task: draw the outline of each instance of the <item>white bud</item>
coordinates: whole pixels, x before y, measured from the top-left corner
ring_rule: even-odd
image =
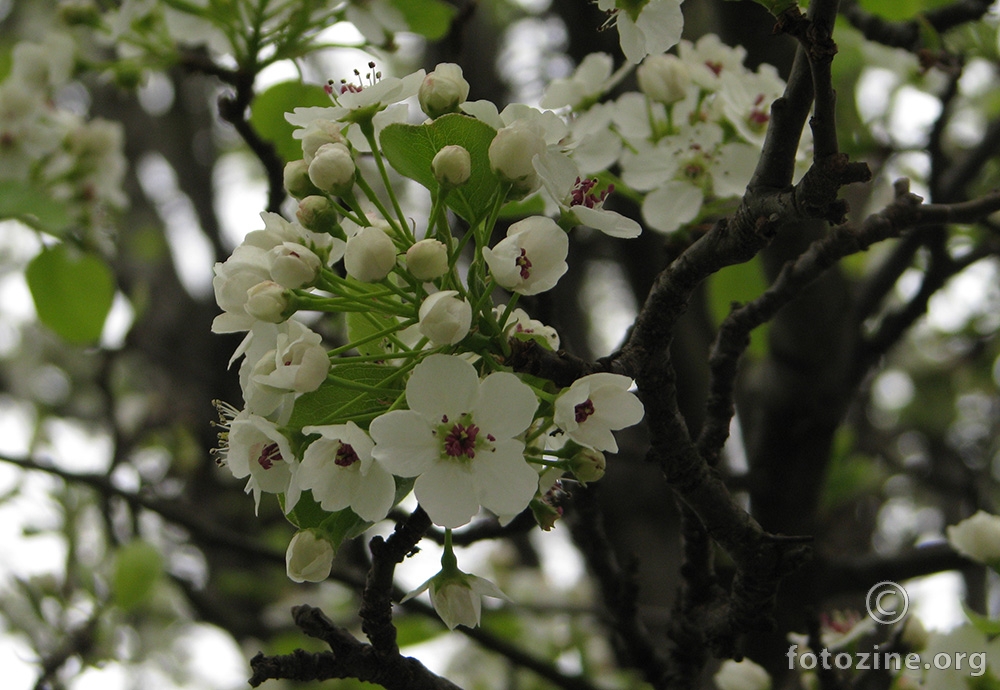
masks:
[[[296,211],[296,218],[302,226],[315,232],[326,233],[330,232],[336,223],[338,216],[333,204],[327,197],[313,194],[302,198]]]
[[[771,678],[765,669],[749,659],[743,659],[742,661],[726,660],[715,675],[713,679],[718,690],[769,690],[771,686]]]
[[[412,275],[419,280],[426,281],[443,276],[449,270],[447,247],[441,242],[435,239],[428,238],[415,243],[406,253],[406,261],[407,267]]]
[[[308,166],[304,160],[295,160],[286,164],[283,171],[283,183],[284,187],[292,197],[299,199],[315,194],[319,191],[310,179],[309,175]]]
[[[975,561],[995,567],[1000,566],[1000,517],[980,510],[975,514],[953,526],[949,526],[946,531],[947,538],[953,548],[961,554]]]
[[[382,229],[372,226],[362,227],[354,236],[348,238],[344,259],[345,269],[350,276],[360,281],[367,282],[372,282],[384,279],[396,264],[396,248],[390,237]]]
[[[325,144],[336,143],[344,144],[346,140],[340,130],[341,125],[333,121],[324,119],[316,119],[309,122],[304,129],[300,130],[301,134],[301,145],[303,153],[303,158],[307,164],[311,163],[319,148]]]
[[[637,78],[640,89],[652,100],[668,105],[684,99],[691,84],[690,72],[686,64],[677,57],[671,54],[649,55],[637,69]]]
[[[288,300],[285,289],[280,285],[272,281],[265,281],[255,285],[247,290],[247,300],[245,310],[251,316],[261,321],[272,323],[280,323],[285,320],[284,312],[288,307]]]
[[[472,309],[469,303],[456,297],[458,291],[446,290],[431,295],[424,300],[419,310],[419,331],[436,345],[453,345],[462,340],[470,330],[472,318]]]
[[[570,469],[577,480],[584,484],[591,482],[597,481],[604,476],[606,469],[606,459],[604,454],[600,451],[584,447],[573,456],[570,462]]]
[[[303,245],[291,242],[284,242],[268,251],[271,264],[270,272],[273,280],[284,287],[291,289],[299,288],[314,282],[321,267],[321,260],[315,253]]]
[[[434,157],[431,165],[433,174],[438,182],[444,187],[449,188],[463,185],[469,180],[471,173],[471,157],[467,149],[458,145],[449,145],[442,148]]]
[[[309,178],[320,190],[335,195],[346,194],[353,186],[356,169],[355,163],[349,149],[343,143],[328,143],[319,147],[308,167]]]
[[[291,541],[286,552],[286,571],[289,578],[296,582],[321,582],[329,577],[332,567],[334,555],[333,545],[327,540],[321,537],[317,537],[313,531],[307,530],[296,532]]]
[[[466,101],[470,88],[469,83],[464,79],[461,67],[456,64],[448,63],[440,63],[435,70],[425,76],[418,90],[418,99],[422,110],[432,119],[448,113],[457,111],[460,104]]]
[[[515,120],[512,124],[499,130],[490,145],[488,155],[492,170],[504,181],[512,184],[519,193],[527,193],[537,188],[539,180],[533,164],[533,156],[545,153],[546,145],[539,126],[528,120]]]

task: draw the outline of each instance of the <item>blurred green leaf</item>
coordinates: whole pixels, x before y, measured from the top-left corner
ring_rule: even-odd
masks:
[[[440,0],[390,0],[391,4],[402,13],[411,31],[421,35],[432,41],[440,40],[445,37],[450,29],[452,21],[457,12],[455,8]]]
[[[447,145],[461,145],[469,151],[471,159],[471,177],[466,184],[449,192],[446,202],[448,206],[472,225],[488,213],[491,201],[500,188],[500,183],[490,168],[488,150],[497,132],[491,126],[477,119],[458,113],[453,113],[441,117],[430,123],[420,125],[392,124],[381,130],[380,141],[384,154],[391,164],[399,173],[416,181],[433,191],[438,191],[438,184],[432,172],[431,163],[437,152]]]
[[[280,157],[286,162],[301,159],[302,153],[300,141],[292,137],[295,127],[286,121],[284,115],[297,107],[324,106],[332,106],[332,102],[322,87],[295,80],[278,83],[264,91],[256,97],[251,107],[250,123],[263,138],[273,143]]]
[[[38,316],[42,323],[68,342],[76,344],[92,343],[100,337],[106,317],[110,310],[116,289],[114,275],[103,259],[95,254],[79,251],[62,243],[50,248],[46,247],[27,266],[25,274]]]
[[[0,180],[0,219],[18,219],[33,227],[51,234],[57,235],[72,223],[66,204],[52,198],[51,192],[36,187],[27,182],[19,180]]]
[[[979,631],[990,636],[1000,635],[1000,620],[994,620],[975,612],[963,603],[962,608],[967,618],[973,626]]]
[[[135,540],[119,548],[115,556],[114,570],[112,584],[113,595],[116,606],[126,611],[132,611],[144,604],[150,599],[158,581],[163,574],[163,560],[158,550],[151,544],[145,541]]]
[[[754,299],[766,290],[767,286],[761,268],[759,258],[755,258],[747,262],[729,266],[711,275],[708,281],[708,298],[709,310],[716,325],[720,324],[731,311],[733,303],[744,304]],[[759,356],[766,355],[768,323],[764,323],[751,332],[751,342],[747,352]]]

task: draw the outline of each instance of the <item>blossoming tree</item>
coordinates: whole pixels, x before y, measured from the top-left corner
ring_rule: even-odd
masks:
[[[403,688],[491,687],[821,688],[1000,686],[1000,659],[989,659],[1000,624],[985,609],[1000,542],[995,513],[999,312],[996,155],[997,16],[987,0],[717,2],[650,0],[534,3],[427,0],[127,0],[118,4],[70,0],[9,8],[0,20],[23,33],[0,83],[0,213],[11,233],[9,265],[22,273],[37,316],[0,338],[12,412],[34,430],[0,458],[16,470],[8,502],[26,501],[32,476],[60,480],[45,487],[59,527],[24,525],[56,535],[66,554],[58,572],[13,569],[0,603],[7,628],[38,663],[37,687],[75,687],[75,674],[120,667],[140,682],[206,624],[260,648],[245,673],[252,685],[315,681]],[[877,586],[953,570],[964,575],[965,594],[940,586],[933,595],[956,612],[955,630],[929,634],[918,610],[886,622]],[[226,234],[221,202],[253,178],[259,176],[259,221]],[[60,445],[69,430],[88,430],[99,470],[81,468]],[[434,638],[451,639],[450,668],[408,655],[407,646]],[[920,659],[915,668],[839,663],[878,650]],[[215,265],[182,282],[199,237]],[[949,652],[964,652],[972,667],[938,663]],[[504,29],[509,41],[499,61],[490,40]],[[517,54],[534,56],[516,73]]]

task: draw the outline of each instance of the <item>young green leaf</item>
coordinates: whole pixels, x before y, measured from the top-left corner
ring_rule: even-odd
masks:
[[[256,97],[251,108],[250,124],[255,128],[262,138],[273,143],[279,156],[286,162],[303,158],[300,142],[292,136],[295,127],[285,120],[284,114],[298,107],[321,106],[332,106],[331,100],[321,86],[306,84],[300,81],[287,81],[273,85]]]
[[[497,131],[480,120],[458,113],[452,113],[438,118],[431,123],[419,125],[391,124],[381,131],[380,140],[383,152],[390,163],[400,174],[415,180],[436,193],[439,187],[431,168],[434,156],[447,145],[460,145],[469,151],[471,162],[471,176],[466,184],[451,191],[446,198],[447,205],[459,215],[473,225],[488,212],[490,202],[498,190],[500,184],[490,167],[488,153],[489,147]]]
[[[50,248],[45,248],[28,264],[25,273],[39,319],[49,328],[68,342],[76,344],[92,343],[100,337],[106,317],[110,310],[116,289],[114,275],[103,259],[95,254],[81,252],[62,243]]]

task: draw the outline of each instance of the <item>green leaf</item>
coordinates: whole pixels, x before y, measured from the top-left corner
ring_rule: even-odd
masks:
[[[710,312],[717,326],[730,312],[734,302],[744,304],[758,297],[767,288],[758,257],[747,262],[729,266],[711,275],[708,281],[708,299]],[[764,323],[751,332],[751,342],[748,352],[760,356],[766,354],[768,324]]]
[[[296,128],[285,120],[284,115],[297,107],[322,106],[333,106],[330,99],[321,86],[306,84],[300,81],[287,81],[273,85],[256,97],[251,108],[250,124],[255,128],[262,138],[273,143],[280,157],[287,162],[302,159],[301,143],[291,135]]]
[[[380,412],[393,402],[404,386],[399,369],[393,366],[371,363],[346,363],[331,367],[329,375],[342,381],[327,380],[317,390],[301,395],[296,401],[287,427],[298,430],[304,426],[342,423],[346,418]],[[386,390],[380,392],[364,391],[345,385],[345,381],[364,386],[377,386]],[[394,376],[393,380],[386,382],[386,378]]]
[[[132,611],[149,601],[163,572],[163,560],[157,549],[146,541],[135,540],[119,548],[115,556],[112,588],[114,600],[117,606],[126,611]]]
[[[104,322],[111,307],[116,289],[114,275],[103,259],[95,254],[82,252],[63,244],[51,248],[47,247],[28,264],[25,274],[38,316],[42,323],[68,342],[76,344],[92,343],[100,337]]]
[[[391,4],[399,10],[404,17],[411,31],[421,35],[432,41],[436,41],[445,37],[451,28],[452,21],[456,13],[456,9],[441,0],[390,0]]]
[[[57,234],[71,224],[71,218],[66,204],[53,199],[50,193],[21,180],[0,180],[0,219],[17,219],[33,227],[51,234]]]
[[[437,152],[447,145],[461,145],[469,151],[471,160],[471,176],[466,184],[449,192],[446,202],[449,207],[472,225],[488,213],[490,204],[501,185],[489,166],[488,149],[497,132],[491,126],[477,119],[458,113],[452,113],[441,117],[430,123],[420,125],[392,124],[381,130],[380,141],[383,152],[390,163],[399,173],[416,181],[436,193],[439,187],[431,169],[431,163]]]
[[[987,617],[977,613],[963,603],[962,605],[964,613],[972,625],[979,631],[986,635],[991,636],[1000,635],[1000,620],[993,620]]]

